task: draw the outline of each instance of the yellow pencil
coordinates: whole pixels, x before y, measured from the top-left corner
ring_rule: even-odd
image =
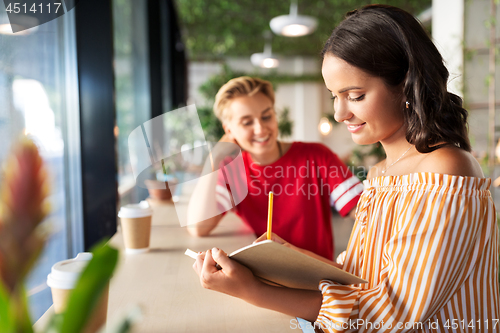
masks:
[[[269,196],[268,215],[267,234],[267,239],[270,240],[271,240],[272,228],[272,221],[273,203],[273,192],[269,192]]]

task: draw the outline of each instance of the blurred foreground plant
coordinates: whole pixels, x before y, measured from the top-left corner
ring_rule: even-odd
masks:
[[[24,137],[19,145],[15,147],[5,166],[0,192],[0,320],[0,332],[32,332],[27,308],[25,291],[23,281],[42,250],[47,236],[40,228],[40,224],[49,211],[46,202],[48,191],[47,174],[40,156],[34,143]]]
[[[13,150],[6,163],[1,181],[0,196],[0,333],[34,332],[29,315],[24,281],[40,254],[48,237],[48,233],[42,222],[50,210],[46,201],[48,194],[48,176],[41,157],[35,144],[27,138],[23,138]],[[87,321],[91,318],[92,311],[109,282],[118,260],[118,251],[102,243],[93,249],[94,254],[69,298],[67,309],[63,314],[52,316],[49,326],[45,328],[45,332],[60,332],[77,333],[83,330]],[[126,316],[111,332],[128,332],[133,316]]]

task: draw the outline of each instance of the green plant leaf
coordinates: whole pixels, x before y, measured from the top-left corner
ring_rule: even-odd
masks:
[[[9,332],[14,332],[15,325],[10,304],[9,295],[3,284],[0,279],[0,332],[11,333]]]
[[[215,142],[219,141],[224,134],[224,130],[221,123],[217,117],[215,116],[211,107],[197,107],[197,110],[201,125],[205,134],[207,140],[210,141]]]
[[[28,310],[26,293],[24,287],[20,286],[14,291],[9,293],[1,280],[0,283],[0,333],[16,333],[18,332],[29,333],[33,332],[32,324]]]
[[[13,312],[15,316],[16,324],[16,332],[31,333],[33,332],[32,324],[28,308],[26,291],[23,285],[20,285],[16,291],[11,295],[11,306],[14,306]]]
[[[91,317],[92,311],[98,303],[103,292],[107,286],[118,261],[118,251],[101,242],[92,249],[93,257],[83,272],[74,289],[69,297],[67,308],[64,314],[62,324],[59,333],[75,333],[80,332]]]
[[[279,116],[278,125],[279,132],[282,138],[290,137],[292,135],[293,127],[293,122],[294,121],[290,120],[289,113],[289,108],[285,107]]]

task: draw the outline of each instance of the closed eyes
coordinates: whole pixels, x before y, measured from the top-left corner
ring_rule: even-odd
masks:
[[[356,102],[363,100],[365,96],[365,94],[362,94],[361,96],[354,98],[353,98],[349,96],[347,98],[349,101]],[[338,97],[336,96],[332,96],[331,99],[333,102]]]
[[[365,96],[365,94],[362,94],[361,96],[354,98],[348,97],[349,102],[350,101],[357,102],[363,100]]]

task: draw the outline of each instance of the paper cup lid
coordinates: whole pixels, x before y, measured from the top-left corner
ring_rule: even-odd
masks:
[[[52,288],[63,289],[73,289],[81,273],[87,265],[92,258],[92,254],[87,252],[83,252],[78,254],[75,258],[58,262],[52,266],[51,271],[47,278],[47,285]]]
[[[150,204],[146,201],[142,201],[138,204],[129,204],[121,207],[121,208],[118,214],[118,217],[123,218],[138,218],[142,217],[151,216],[153,212],[149,205]]]

